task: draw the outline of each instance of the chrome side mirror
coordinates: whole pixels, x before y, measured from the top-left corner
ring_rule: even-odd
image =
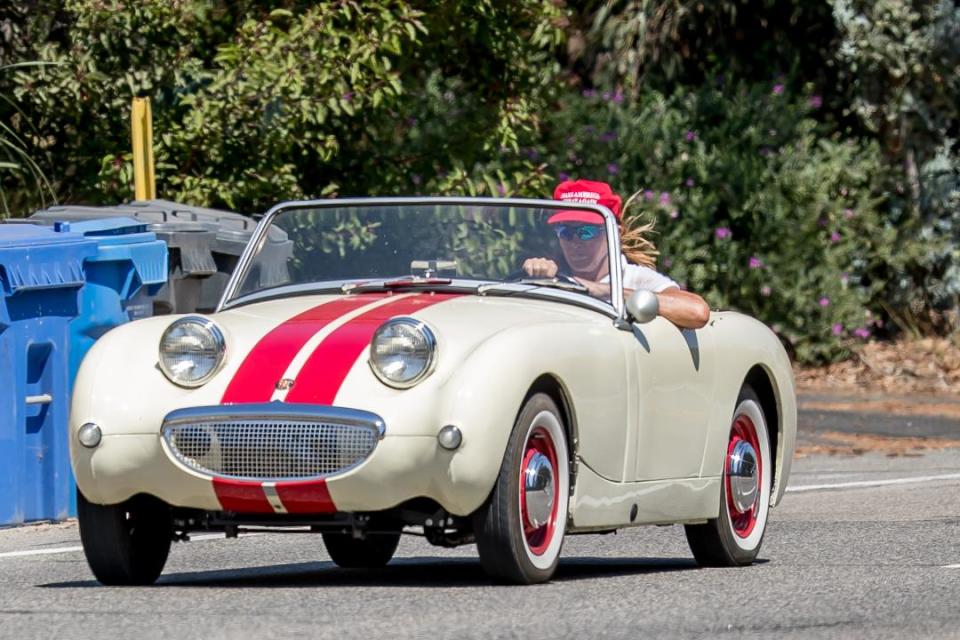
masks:
[[[659,312],[659,304],[657,296],[654,292],[647,290],[635,290],[629,297],[626,302],[627,311],[634,322],[641,324],[647,323],[656,318]]]

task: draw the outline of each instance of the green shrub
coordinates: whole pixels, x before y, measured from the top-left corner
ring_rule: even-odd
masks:
[[[21,199],[36,197],[42,205],[49,200],[55,201],[55,195],[51,186],[42,169],[34,157],[34,153],[38,150],[32,143],[32,124],[9,96],[0,93],[0,103],[5,103],[14,108],[9,124],[0,120],[0,219],[8,217],[13,209],[19,208]],[[0,78],[19,69],[23,70],[41,65],[31,62],[22,62],[0,66]],[[18,129],[25,129],[30,133],[19,133]]]

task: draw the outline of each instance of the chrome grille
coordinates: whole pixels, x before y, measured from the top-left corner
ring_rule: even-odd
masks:
[[[200,472],[221,477],[267,480],[311,478],[335,474],[361,462],[371,454],[379,439],[379,432],[374,425],[343,424],[327,421],[258,418],[254,419],[219,419],[197,420],[166,425],[162,433],[172,452],[180,462]]]

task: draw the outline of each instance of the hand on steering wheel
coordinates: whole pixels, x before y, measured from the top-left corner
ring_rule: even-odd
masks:
[[[531,258],[524,261],[523,268],[508,275],[506,279],[507,282],[513,282],[531,278],[545,278],[567,283],[575,287],[580,290],[587,291],[588,289],[582,283],[569,273],[560,269],[555,261],[545,258]]]
[[[529,277],[542,277],[551,278],[557,276],[560,270],[559,265],[553,259],[538,257],[526,259],[522,266],[522,271],[526,273]]]

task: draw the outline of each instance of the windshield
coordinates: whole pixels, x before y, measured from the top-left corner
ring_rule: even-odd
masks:
[[[517,295],[535,289],[549,289],[610,302],[608,219],[588,205],[562,207],[552,202],[523,201],[522,205],[508,201],[446,202],[436,200],[424,202],[379,202],[373,199],[364,204],[297,205],[271,215],[250,258],[243,263],[228,293],[228,300],[266,291],[297,286],[312,290],[336,289],[345,293],[373,289],[413,287],[436,288],[463,286],[485,291],[505,289]]]

